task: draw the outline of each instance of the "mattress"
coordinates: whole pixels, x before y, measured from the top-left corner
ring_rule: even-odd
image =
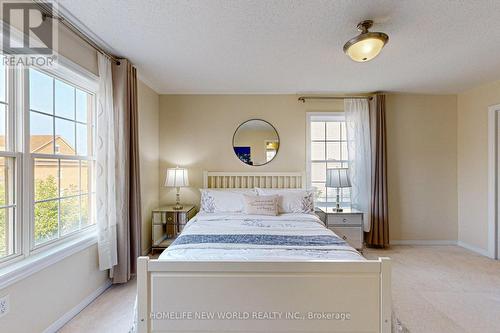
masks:
[[[199,213],[189,221],[177,239],[159,256],[158,260],[213,261],[303,261],[326,260],[339,261],[346,260],[366,260],[363,256],[339,237],[332,231],[326,228],[315,214],[293,213],[281,214],[277,216],[250,215],[235,213],[220,214],[210,213]]]

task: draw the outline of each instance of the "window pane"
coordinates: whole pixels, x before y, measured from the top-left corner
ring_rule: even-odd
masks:
[[[326,199],[326,190],[325,183],[319,183],[313,182],[312,185],[315,189],[316,195],[316,200],[324,202]]]
[[[82,228],[86,226],[94,224],[92,219],[91,216],[92,216],[91,211],[91,197],[88,195],[82,195],[80,200],[81,206],[80,205],[81,219],[81,226]]]
[[[0,62],[0,101],[5,102],[7,102],[7,93],[6,89],[7,85],[7,79],[5,65],[4,67],[3,62]]]
[[[87,125],[77,124],[77,151],[78,155],[82,156],[86,156],[90,154],[88,149],[91,145],[89,141],[90,137],[87,132],[89,127]]]
[[[30,75],[29,79],[30,83],[30,89],[29,93],[30,97],[30,109],[39,111],[51,114],[53,114],[53,79],[49,76],[35,70],[31,69],[29,71]]]
[[[58,116],[74,120],[75,118],[75,88],[59,80],[55,80],[55,114]]]
[[[342,122],[340,123],[341,125],[341,140],[345,140],[344,141],[347,139],[346,128],[346,122]]]
[[[13,175],[14,167],[14,159],[10,158],[0,157],[0,206],[10,205],[14,204],[14,173]]]
[[[325,140],[325,123],[323,122],[311,122],[311,139],[314,140]]]
[[[6,105],[2,104],[0,104],[0,150],[6,150],[8,137],[6,135],[6,129],[7,117],[6,119],[7,114],[6,109],[7,109]]]
[[[60,200],[60,216],[61,234],[64,235],[70,233],[79,229],[79,222],[80,218],[79,214],[80,210],[79,203],[79,196],[63,199]]]
[[[79,184],[79,161],[71,160],[60,160],[60,182],[61,190],[60,195],[61,197],[75,195],[80,193]]]
[[[35,222],[35,245],[38,245],[47,241],[54,239],[58,237],[58,200],[36,203],[35,204],[34,212],[35,216],[34,220]]]
[[[56,153],[66,155],[75,155],[75,122],[61,119],[57,119],[55,124],[56,128]]]
[[[322,162],[318,163],[312,163],[311,168],[311,180],[314,182],[325,182],[326,180],[326,163],[320,163]]]
[[[15,227],[14,220],[15,222],[14,212],[14,208],[13,207],[9,208],[4,208],[0,209],[0,258],[5,257],[11,255],[15,253]]]
[[[341,145],[341,159],[344,160],[348,160],[348,153],[347,146],[347,142],[342,142]]]
[[[327,159],[330,160],[340,160],[341,157],[340,152],[340,143],[338,142],[330,142],[328,143],[327,144]]]
[[[340,122],[328,122],[327,125],[327,140],[340,140]]]
[[[90,105],[89,101],[90,97],[90,95],[78,89],[76,89],[76,120],[82,122],[87,123],[91,123],[88,119],[89,111],[88,109]]]
[[[58,160],[54,159],[35,159],[34,164],[34,171],[35,193],[35,201],[57,198],[59,193],[58,190]]]
[[[80,171],[81,177],[81,193],[91,193],[90,184],[87,179],[90,179],[90,174],[89,163],[86,161],[81,161],[81,167]]]
[[[312,142],[311,145],[311,159],[314,160],[325,160],[325,143],[321,142]]]
[[[53,137],[53,118],[50,116],[44,115],[34,112],[30,112],[30,149],[32,153],[54,154]]]
[[[346,202],[350,202],[351,200],[351,188],[343,188],[341,191],[342,201]]]

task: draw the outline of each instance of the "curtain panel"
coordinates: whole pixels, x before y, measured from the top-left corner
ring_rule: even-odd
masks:
[[[121,197],[116,188],[117,178],[115,163],[117,160],[116,147],[118,143],[115,129],[118,125],[113,105],[112,67],[109,59],[103,55],[98,54],[99,84],[99,88],[97,96],[96,145],[96,221],[98,237],[98,250],[99,266],[100,270],[110,269],[118,263],[117,252],[117,235],[116,231],[118,218],[117,209],[117,202],[121,202]]]
[[[352,207],[361,211],[364,213],[364,231],[369,232],[371,223],[371,163],[370,132],[370,125],[369,104],[367,100],[363,99],[344,99],[344,107],[346,124],[347,144],[349,163],[349,177],[351,181],[351,195]]]
[[[103,99],[102,108],[100,102],[97,123],[97,161],[96,184],[97,210],[99,262],[100,269],[110,269],[110,275],[113,283],[125,283],[136,273],[136,260],[141,250],[141,223],[138,133],[137,78],[136,70],[127,59],[120,59],[119,64],[112,63],[103,56],[99,54],[99,64],[107,73],[111,72],[111,76],[100,76],[103,89],[99,91],[99,100]],[[106,86],[104,88],[103,78],[106,78]],[[112,86],[109,88],[110,81]]]
[[[371,150],[371,224],[370,231],[365,234],[365,241],[368,246],[375,247],[389,247],[389,226],[387,184],[387,152],[385,95],[377,94],[371,102],[370,109]]]
[[[119,64],[113,63],[112,67],[113,81],[113,97],[115,114],[119,117],[118,142],[116,148],[120,155],[116,162],[117,171],[119,175],[119,181],[116,186],[123,198],[120,202],[118,212],[120,219],[117,224],[117,251],[118,263],[111,269],[110,274],[113,283],[125,283],[136,273],[136,260],[140,255],[141,225],[139,155],[138,150],[138,116],[137,93],[137,75],[136,68],[126,59],[120,59]]]

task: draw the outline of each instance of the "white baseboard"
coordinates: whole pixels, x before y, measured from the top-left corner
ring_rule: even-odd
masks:
[[[473,245],[471,245],[462,241],[458,241],[457,245],[464,248],[476,253],[487,257],[491,257],[490,253],[489,253],[488,249],[484,249]]]
[[[390,243],[392,245],[425,245],[429,246],[434,245],[457,245],[457,241],[455,240],[391,240]]]
[[[111,286],[111,282],[109,279],[106,283],[101,286],[96,290],[85,298],[77,305],[54,322],[46,329],[45,329],[43,333],[55,333],[79,313],[100,295],[105,291]]]

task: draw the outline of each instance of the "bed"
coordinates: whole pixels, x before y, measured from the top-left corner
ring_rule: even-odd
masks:
[[[277,216],[250,215],[235,212],[213,213],[201,212],[185,226],[182,233],[172,245],[155,260],[144,257],[138,257],[138,316],[137,331],[141,333],[150,332],[391,332],[391,317],[390,262],[388,258],[367,260],[323,225],[316,215],[308,213],[284,213]],[[244,173],[204,172],[204,188],[240,189],[258,187],[277,189],[304,188],[303,173]]]

